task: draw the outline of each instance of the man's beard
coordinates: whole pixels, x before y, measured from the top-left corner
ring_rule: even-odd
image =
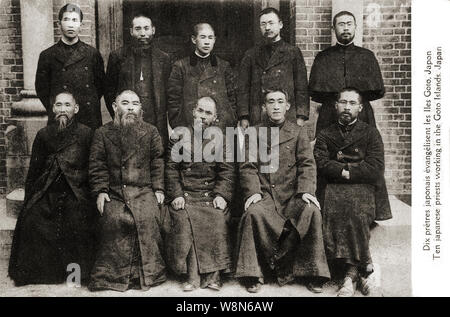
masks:
[[[59,132],[65,130],[68,125],[68,124],[70,121],[67,115],[65,114],[59,114],[55,117],[57,124],[58,122],[58,130]]]
[[[353,115],[347,112],[342,112],[339,116],[339,122],[344,125],[348,125],[349,124],[355,120],[355,117],[351,116]]]
[[[143,120],[143,112],[141,109],[138,114],[134,113],[130,113],[124,112],[119,111],[115,116],[114,119],[114,124],[119,127],[125,130],[129,130],[131,129],[138,124],[140,124]]]
[[[154,36],[150,36],[149,38],[142,39],[134,38],[133,36],[132,41],[133,46],[138,47],[145,47],[151,44],[153,37]]]
[[[346,45],[347,44],[351,43],[353,40],[355,35],[354,34],[352,35],[349,33],[344,33],[350,35],[350,37],[344,38],[341,36],[344,34],[342,34],[337,38],[339,43]]]

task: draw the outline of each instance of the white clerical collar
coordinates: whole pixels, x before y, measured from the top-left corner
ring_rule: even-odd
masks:
[[[208,55],[203,56],[198,53],[196,49],[195,51],[195,55],[196,55],[201,58],[204,59],[210,56],[210,53],[206,54]]]
[[[348,44],[344,44],[340,42],[337,40],[336,40],[339,45],[344,46],[351,46],[349,45],[353,44],[353,40],[349,43]]]
[[[340,122],[342,121],[338,120],[339,124],[343,126],[350,126],[356,123],[356,122],[358,118],[355,118],[353,121],[346,125]]]
[[[68,42],[67,39],[66,41],[64,37],[61,37],[61,41],[65,44],[69,46],[75,45],[75,44],[79,42],[79,38],[78,36],[76,41],[72,43],[73,42]]]

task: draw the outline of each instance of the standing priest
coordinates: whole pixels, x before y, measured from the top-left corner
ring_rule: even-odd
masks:
[[[337,40],[337,44],[319,53],[316,57],[311,70],[309,89],[312,100],[321,103],[316,129],[316,137],[322,129],[335,123],[337,119],[335,108],[335,97],[343,88],[353,87],[361,91],[363,108],[358,118],[371,126],[376,127],[374,114],[370,101],[382,98],[385,92],[383,81],[379,65],[372,51],[358,46],[353,43],[356,27],[356,20],[353,14],[347,11],[341,11],[333,17],[333,26]],[[377,219],[388,219],[392,217],[384,178],[381,178],[377,185],[376,199],[377,205]]]

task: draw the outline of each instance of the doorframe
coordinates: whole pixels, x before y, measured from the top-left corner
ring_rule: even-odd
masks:
[[[97,15],[96,13],[97,47],[106,63],[108,58],[110,52],[121,47],[123,44],[123,0],[110,0],[108,1],[96,0],[96,7]],[[260,37],[260,30],[257,22],[260,11],[264,8],[270,6],[280,9],[280,0],[254,0],[254,40],[255,45]]]

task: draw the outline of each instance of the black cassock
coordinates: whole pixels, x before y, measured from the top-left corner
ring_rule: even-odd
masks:
[[[68,274],[67,265],[74,262],[80,266],[82,279],[86,279],[89,275],[93,260],[94,252],[94,237],[96,218],[96,212],[89,195],[87,170],[89,149],[92,135],[92,130],[82,124],[72,123],[63,133],[58,133],[54,123],[39,131],[34,141],[30,166],[26,181],[24,206],[19,215],[14,235],[9,266],[9,276],[15,281],[16,285],[33,284],[50,284],[63,282]]]
[[[384,96],[385,90],[382,76],[380,68],[375,56],[372,51],[355,45],[353,43],[347,46],[337,44],[318,53],[314,61],[311,71],[309,83],[309,90],[312,100],[322,104],[320,109],[316,127],[316,136],[325,128],[337,122],[337,115],[335,107],[335,102],[336,94],[344,88],[349,87],[358,89],[363,94],[363,109],[359,116],[360,120],[367,123],[371,126],[376,127],[375,119],[372,107],[370,101],[379,99]],[[392,218],[387,190],[384,177],[379,180],[376,186],[375,198],[376,204],[376,220],[382,220]]]
[[[312,100],[322,104],[319,113],[316,129],[316,136],[323,129],[337,121],[337,117],[335,107],[335,95],[344,88],[349,87],[355,88],[362,92],[363,96],[363,110],[360,115],[359,119],[375,127],[375,120],[370,101],[376,100],[382,98],[385,91],[382,77],[379,65],[374,55],[370,50],[351,44],[347,46],[338,44],[323,51],[319,52],[314,61],[311,71],[309,83],[309,90]]]

